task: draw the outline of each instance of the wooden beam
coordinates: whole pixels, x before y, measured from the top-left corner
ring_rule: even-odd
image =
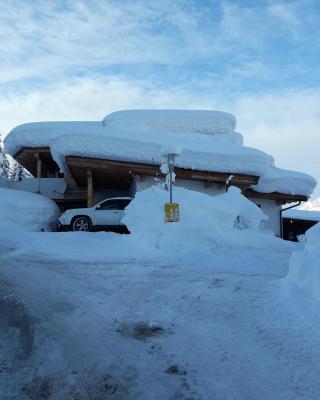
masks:
[[[47,153],[51,154],[51,152],[49,147],[23,147],[20,151],[15,154],[15,156],[17,156],[22,153],[28,154],[43,153]]]
[[[87,206],[88,208],[93,206],[93,184],[92,171],[91,169],[87,169]]]
[[[267,193],[263,193],[257,192],[251,189],[247,189],[244,193],[245,196],[251,198],[265,199],[276,200],[279,204],[283,204],[291,202],[303,201],[307,201],[308,197],[307,196],[299,195],[291,195],[277,192]]]
[[[86,157],[70,156],[66,156],[66,162],[69,167],[75,167],[97,169],[102,169],[129,173],[134,174],[139,174],[149,176],[165,176],[160,170],[160,165],[138,163],[100,159]],[[217,172],[201,171],[176,167],[175,171],[177,179],[183,179],[214,182],[219,183],[225,183],[231,174],[228,172],[226,173]],[[248,186],[258,183],[259,176],[240,174],[232,174],[234,176],[231,181],[231,183]]]
[[[34,155],[34,156],[36,160],[36,176],[37,178],[41,178],[42,176],[42,162],[40,157],[39,152],[35,152]]]
[[[134,174],[153,175],[159,175],[161,174],[159,165],[153,165],[138,163],[116,161],[112,160],[98,159],[85,157],[67,156],[66,158],[66,162],[69,167],[75,167],[97,169],[103,169],[112,171],[116,171]]]

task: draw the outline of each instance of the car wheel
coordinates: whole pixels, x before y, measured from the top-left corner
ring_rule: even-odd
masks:
[[[72,226],[72,230],[75,231],[82,231],[87,232],[92,230],[92,224],[90,219],[86,217],[76,217],[73,221]]]

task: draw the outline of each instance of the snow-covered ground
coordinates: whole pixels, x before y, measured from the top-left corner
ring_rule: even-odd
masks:
[[[78,263],[29,260],[18,258],[1,260],[1,342],[6,345],[1,347],[0,397],[4,399],[173,399],[244,399],[318,399],[320,392],[320,338],[317,330],[310,331],[283,299],[281,278],[259,274],[259,262],[255,274],[248,275],[220,272],[210,267],[130,262]]]
[[[242,196],[236,187],[214,198],[175,187],[174,199],[180,203],[180,223],[165,224],[163,204],[169,194],[160,186],[140,192],[129,206],[124,220],[133,234],[66,232],[40,232],[26,222],[23,230],[18,229],[20,219],[15,219],[10,228],[7,223],[0,226],[0,399],[11,400],[45,399],[56,400],[104,399],[205,400],[274,400],[317,399],[320,395],[320,320],[306,321],[296,309],[297,297],[294,302],[288,295],[288,272],[291,253],[300,254],[303,261],[303,243],[287,243],[259,229],[265,217],[261,210]],[[49,204],[44,204],[41,196],[35,196],[33,203],[25,201],[30,214],[44,206],[53,211]],[[24,203],[20,201],[18,210],[23,213]],[[6,213],[13,213],[7,200]],[[10,194],[16,197],[18,192],[12,190]],[[47,221],[43,212],[42,223]],[[47,222],[53,217],[49,212]]]
[[[141,262],[152,262],[209,266],[214,265],[225,271],[237,268],[238,272],[247,273],[255,272],[257,256],[261,258],[260,265],[260,273],[282,275],[287,272],[287,258],[292,249],[292,243],[284,242],[270,233],[260,230],[260,226],[266,218],[261,209],[243,196],[238,188],[232,187],[225,193],[214,197],[182,188],[174,187],[174,200],[180,203],[180,223],[165,223],[164,204],[168,199],[169,193],[160,185],[137,193],[135,198],[128,207],[123,221],[130,231],[132,235],[120,235],[110,232],[87,233],[81,232],[34,232],[42,227],[50,226],[57,215],[57,211],[53,202],[40,195],[2,189],[6,196],[0,198],[3,217],[0,221],[0,240],[1,246],[26,259],[79,262],[126,262],[134,260]],[[23,229],[23,234],[16,233]],[[11,229],[8,227],[11,220]]]

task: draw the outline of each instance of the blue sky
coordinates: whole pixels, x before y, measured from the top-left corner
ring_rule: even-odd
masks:
[[[247,145],[258,147],[272,154],[280,167],[294,168],[311,173],[320,179],[320,169],[318,159],[319,138],[320,70],[318,66],[320,45],[320,2],[316,0],[215,1],[169,0],[148,1],[74,0],[70,1],[12,0],[1,4],[0,15],[0,132],[6,133],[17,124],[36,120],[83,119],[101,119],[111,111],[127,108],[175,108],[218,109],[232,112],[237,116],[238,128],[243,134]]]

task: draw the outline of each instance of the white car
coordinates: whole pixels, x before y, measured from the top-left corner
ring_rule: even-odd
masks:
[[[124,232],[128,232],[128,231],[125,225],[121,223],[121,220],[124,215],[124,210],[131,201],[133,199],[129,197],[116,197],[114,198],[106,199],[91,208],[85,208],[71,209],[64,212],[59,219],[59,230],[87,231],[98,229],[114,230]]]

